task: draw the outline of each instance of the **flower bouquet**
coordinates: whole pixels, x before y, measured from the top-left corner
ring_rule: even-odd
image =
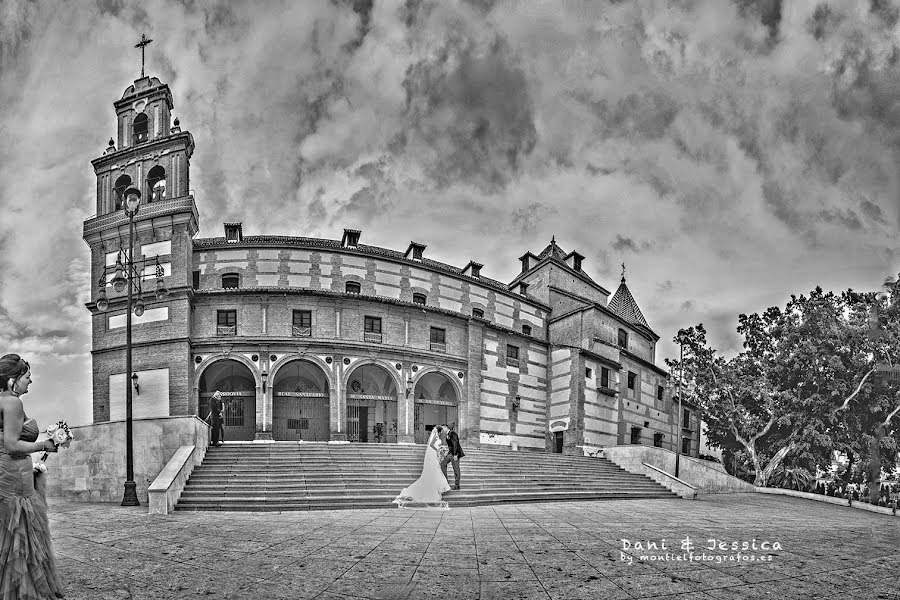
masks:
[[[47,427],[47,432],[50,438],[54,443],[57,449],[64,447],[68,447],[70,442],[74,437],[66,422],[61,420],[55,424]],[[41,460],[45,461],[49,455],[47,451],[42,454]]]

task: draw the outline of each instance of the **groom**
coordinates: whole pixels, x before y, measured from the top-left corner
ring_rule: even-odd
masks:
[[[465,455],[461,447],[457,434],[444,423],[441,427],[442,432],[445,433],[448,447],[448,454],[441,462],[441,466],[444,477],[449,483],[449,479],[447,475],[447,464],[452,463],[455,476],[455,485],[451,485],[451,490],[460,490],[460,471],[459,460]]]

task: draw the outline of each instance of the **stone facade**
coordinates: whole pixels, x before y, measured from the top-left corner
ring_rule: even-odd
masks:
[[[341,239],[243,235],[241,223],[225,223],[223,236],[198,238],[198,207],[188,185],[193,138],[170,121],[174,102],[167,85],[150,76],[136,81],[116,104],[118,139],[93,163],[98,180],[97,214],[84,221],[84,238],[91,250],[93,340],[95,424],[116,420],[125,412],[126,293],[110,283],[132,246],[145,306],[142,316],[132,318],[135,418],[206,416],[208,399],[216,389],[226,394],[226,439],[350,440],[406,443],[421,442],[432,426],[445,422],[454,426],[466,446],[500,445],[524,450],[581,453],[583,447],[638,443],[674,449],[678,439],[694,435],[688,427],[679,433],[677,407],[665,385],[666,372],[654,364],[657,336],[647,324],[623,281],[613,296],[582,269],[583,255],[563,252],[554,240],[540,253],[523,255],[521,274],[507,284],[482,276],[478,262],[459,268],[426,258],[425,245],[414,241],[403,251],[360,244],[361,231],[346,229]],[[133,244],[129,246],[129,220],[122,209],[124,180],[142,192],[142,203],[134,221]],[[166,295],[153,295],[159,285],[168,290]]]

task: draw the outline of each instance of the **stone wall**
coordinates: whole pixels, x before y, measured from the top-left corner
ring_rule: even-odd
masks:
[[[125,421],[113,421],[72,428],[75,437],[70,446],[51,456],[47,459],[47,495],[91,502],[120,502],[123,496],[126,471]],[[133,466],[138,498],[143,505],[148,501],[147,488],[181,446],[194,445],[203,455],[208,445],[210,428],[206,423],[193,416],[171,417],[133,420]]]

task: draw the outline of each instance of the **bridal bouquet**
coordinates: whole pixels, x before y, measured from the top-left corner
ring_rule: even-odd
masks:
[[[47,432],[57,449],[63,447],[68,447],[70,442],[74,437],[67,423],[61,420],[55,424],[47,427]],[[43,462],[48,458],[48,453],[44,452],[41,459]]]

